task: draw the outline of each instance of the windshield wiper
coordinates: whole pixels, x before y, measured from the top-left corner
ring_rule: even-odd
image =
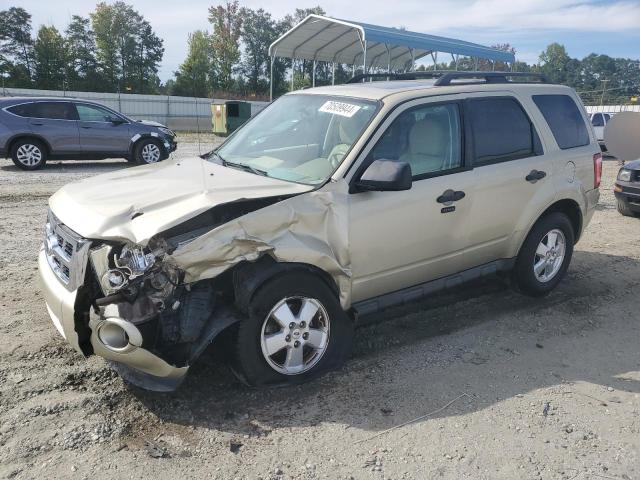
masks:
[[[216,154],[221,161],[223,165],[228,167],[241,169],[248,172],[263,176],[268,176],[268,173],[264,170],[258,169],[246,164],[233,162],[228,161],[223,159],[217,154]]]

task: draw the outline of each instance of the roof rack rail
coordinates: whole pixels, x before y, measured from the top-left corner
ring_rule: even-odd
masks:
[[[513,83],[549,83],[547,78],[544,74],[538,73],[492,71],[488,72],[482,71],[444,71],[433,70],[431,71],[417,71],[402,73],[380,73],[358,74],[345,83],[358,83],[366,79],[386,78],[390,80],[415,80],[425,78],[436,78],[434,86],[444,86],[451,85],[454,80],[463,79],[475,79],[484,80],[485,83],[507,83],[514,82],[509,78],[524,79],[528,78],[533,81],[526,82],[522,81]]]

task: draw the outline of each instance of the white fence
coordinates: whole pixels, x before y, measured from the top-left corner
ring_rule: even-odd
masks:
[[[35,96],[58,97],[70,97],[89,100],[101,103],[107,106],[135,119],[142,119],[160,122],[175,130],[182,131],[211,131],[211,104],[225,101],[217,99],[173,96],[88,92],[5,88],[0,91],[3,96]],[[251,108],[252,115],[263,109],[269,103],[251,101]]]
[[[607,105],[603,106],[584,106],[589,114],[601,112],[612,113],[618,113],[626,111],[640,112],[640,105]]]

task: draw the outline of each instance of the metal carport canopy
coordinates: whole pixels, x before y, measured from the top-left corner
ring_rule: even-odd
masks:
[[[420,33],[315,15],[311,14],[271,44],[269,51],[270,56],[350,64],[365,65],[368,70],[371,66],[395,69],[405,69],[413,61],[431,53],[442,52],[456,56],[460,55],[497,61],[512,63],[516,60],[513,54],[465,41]]]

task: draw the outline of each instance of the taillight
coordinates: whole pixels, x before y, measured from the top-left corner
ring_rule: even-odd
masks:
[[[594,188],[599,188],[601,183],[602,173],[602,153],[598,153],[593,155],[594,175]]]

